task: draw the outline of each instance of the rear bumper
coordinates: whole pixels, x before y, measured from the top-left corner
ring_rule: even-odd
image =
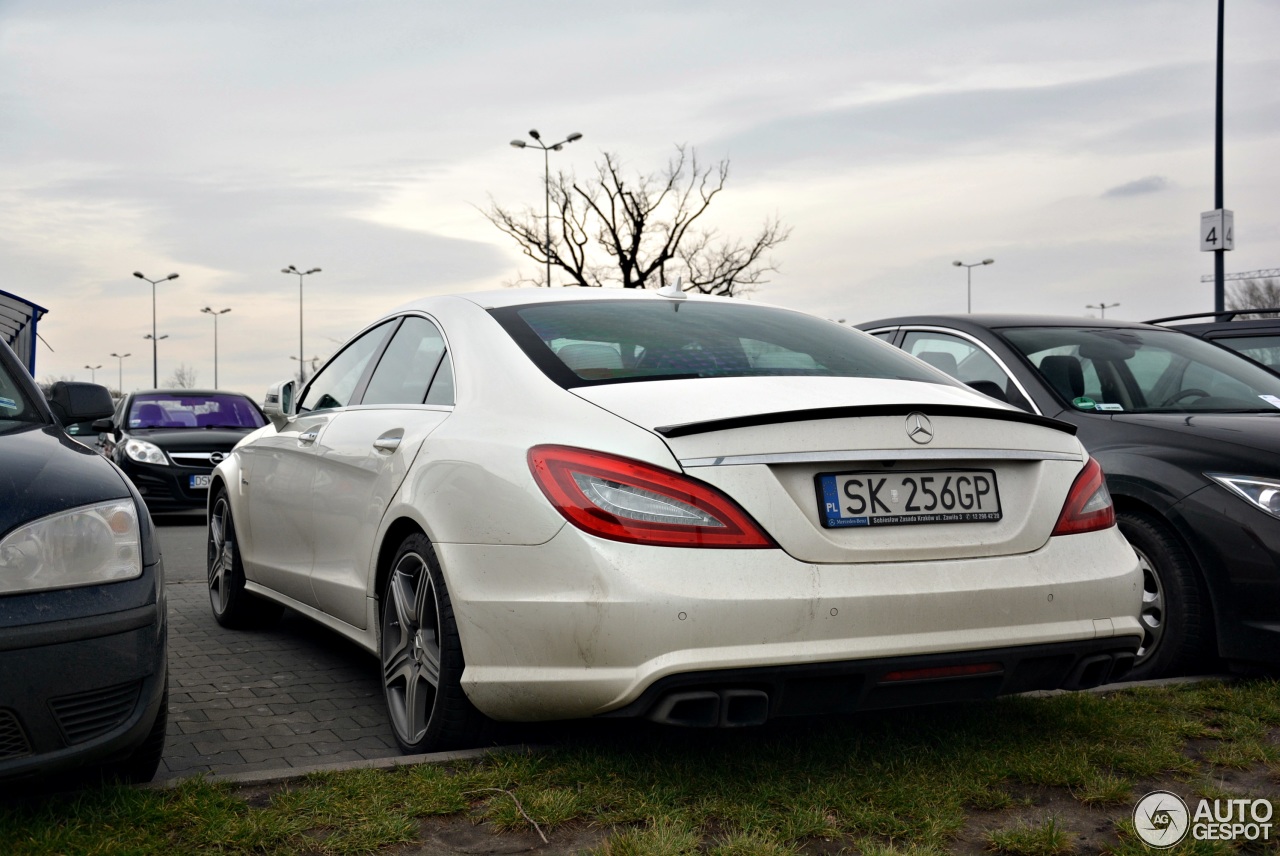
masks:
[[[829,714],[991,698],[1007,694],[1036,690],[1085,689],[1122,679],[1133,664],[1141,636],[1127,636],[1067,643],[986,650],[954,654],[860,660],[779,667],[681,673],[658,680],[628,705],[603,715],[607,717],[643,717],[667,724],[697,727],[729,727],[759,724],[776,717]]]
[[[482,712],[497,719],[528,720],[588,717],[626,708],[664,679],[729,670],[885,661],[1109,640],[1103,651],[1133,650],[1142,631],[1137,619],[1142,587],[1135,554],[1115,529],[1050,539],[1042,549],[1022,555],[943,561],[816,565],[795,560],[782,551],[658,548],[602,541],[566,525],[550,542],[537,546],[436,545],[449,588],[467,663],[461,685]],[[1018,673],[1009,665],[1005,681]]]

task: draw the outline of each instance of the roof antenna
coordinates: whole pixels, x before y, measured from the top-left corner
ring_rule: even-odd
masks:
[[[677,277],[676,281],[663,286],[656,292],[657,295],[671,299],[682,300],[688,298],[681,286],[682,281],[682,277]]]

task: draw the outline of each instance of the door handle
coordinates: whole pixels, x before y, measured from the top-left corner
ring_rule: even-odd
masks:
[[[298,442],[301,444],[308,445],[315,442],[319,433],[319,429],[313,429],[298,436]]]
[[[381,436],[374,441],[373,446],[377,450],[389,453],[394,452],[398,447],[403,439],[402,435],[389,434]]]

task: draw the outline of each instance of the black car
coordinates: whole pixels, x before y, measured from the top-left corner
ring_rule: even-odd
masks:
[[[140,496],[116,466],[66,434],[63,425],[96,418],[112,409],[107,389],[87,383],[55,383],[47,401],[8,346],[0,340],[0,787],[9,789],[32,777],[42,777],[87,766],[135,782],[153,778],[163,751],[167,714],[167,628],[161,559],[148,512]]]
[[[1280,376],[1228,350],[1171,329],[1123,321],[1030,316],[963,315],[898,317],[856,325],[985,393],[1019,408],[1068,422],[1105,471],[1121,529],[1138,554],[1146,578],[1142,620],[1146,634],[1132,674],[1137,679],[1166,675],[1208,664],[1214,654],[1233,663],[1280,662]]]
[[[181,511],[205,508],[211,471],[245,435],[267,423],[256,403],[243,394],[222,391],[177,389],[139,391],[128,394],[119,404],[111,418],[95,422],[93,428],[105,434],[104,452],[130,477],[152,512]]]
[[[1275,370],[1280,371],[1280,308],[1267,308],[1172,316],[1153,320],[1146,323],[1171,326],[1181,331],[1195,335],[1236,351]],[[1194,319],[1213,319],[1201,322]],[[1271,316],[1259,318],[1255,315]]]

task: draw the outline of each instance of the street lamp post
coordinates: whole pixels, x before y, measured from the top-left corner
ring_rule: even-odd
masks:
[[[122,367],[124,358],[131,356],[131,353],[120,354],[116,353],[112,353],[110,356],[118,358],[118,366],[119,370],[118,381],[118,393],[123,397]]]
[[[1090,304],[1086,305],[1086,309],[1096,309],[1100,310],[1101,318],[1105,319],[1105,313],[1106,309],[1115,307],[1121,305],[1119,302],[1111,303],[1100,302],[1099,304]]]
[[[972,310],[971,305],[971,272],[973,267],[989,265],[994,263],[994,259],[987,258],[977,263],[967,264],[957,260],[952,262],[954,266],[966,268],[967,280],[967,312],[971,314]]]
[[[305,382],[304,371],[303,352],[303,280],[305,276],[321,272],[321,269],[317,267],[304,271],[299,270],[295,265],[291,265],[282,269],[282,273],[298,275],[299,281],[299,353],[298,358],[300,365],[300,375],[299,380],[300,384]]]
[[[150,334],[144,334],[144,339],[152,340],[153,344],[153,389],[159,387],[158,380],[158,374],[156,370],[157,363],[156,360],[156,348],[159,340],[168,339],[168,334],[157,336]]]
[[[582,134],[578,132],[571,133],[563,140],[549,146],[542,142],[539,132],[535,129],[531,129],[529,135],[544,153],[545,216],[546,220],[544,253],[546,257],[546,286],[551,287],[551,263],[550,254],[551,248],[550,221],[549,151],[562,151],[564,144],[574,142],[582,138]],[[530,146],[525,141],[517,139],[510,142],[511,147],[522,149]]]
[[[292,356],[289,358],[292,360],[298,361],[300,365],[299,371],[300,379],[303,377],[304,373],[305,363],[310,361],[312,369],[314,375],[319,360],[318,356],[313,355],[313,357],[303,360],[298,357]]]
[[[210,307],[205,307],[200,310],[201,313],[212,315],[214,322],[214,389],[218,389],[218,316],[228,313],[232,310],[229,307],[221,310],[215,310]]]
[[[158,354],[156,344],[159,338],[165,338],[168,336],[156,337],[156,284],[161,281],[169,281],[179,277],[179,273],[172,273],[166,277],[153,281],[138,271],[134,271],[133,276],[152,283],[153,329],[150,337],[153,342],[153,388],[158,388]]]
[[[86,364],[84,368],[91,370],[91,382],[96,383],[96,370],[102,367],[101,365],[91,366]]]

